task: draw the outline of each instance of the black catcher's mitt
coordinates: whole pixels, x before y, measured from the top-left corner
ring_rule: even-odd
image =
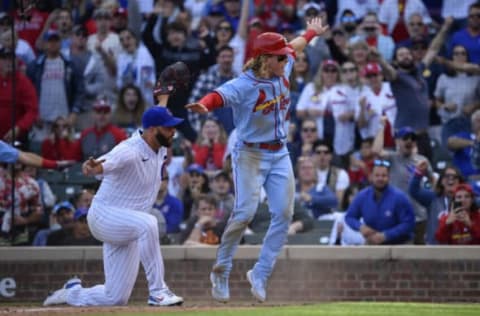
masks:
[[[165,94],[169,95],[174,93],[178,89],[187,89],[190,79],[190,72],[186,64],[182,62],[177,62],[166,67],[160,74],[155,87],[153,91],[154,96]]]

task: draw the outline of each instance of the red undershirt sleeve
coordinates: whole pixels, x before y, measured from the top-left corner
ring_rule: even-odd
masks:
[[[214,110],[223,106],[223,100],[219,93],[217,92],[211,92],[206,95],[197,102],[200,103],[207,107],[208,110],[210,111]]]

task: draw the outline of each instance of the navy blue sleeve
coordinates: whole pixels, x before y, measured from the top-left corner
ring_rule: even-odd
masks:
[[[409,194],[419,203],[425,207],[429,207],[435,197],[435,193],[433,191],[422,188],[421,187],[420,183],[422,178],[422,176],[417,174],[414,174],[411,178],[409,184],[408,191],[409,189]]]
[[[415,224],[415,217],[412,203],[408,200],[407,196],[402,193],[397,193],[394,211],[397,215],[399,223],[393,227],[388,229],[383,232],[385,235],[385,244],[397,243],[411,239],[413,235]]]
[[[365,194],[362,194],[365,192],[361,192],[357,194],[357,195],[353,200],[349,207],[345,216],[345,221],[349,227],[358,232],[362,224],[360,220],[362,217],[362,211],[361,207],[362,203],[362,199],[364,199]]]

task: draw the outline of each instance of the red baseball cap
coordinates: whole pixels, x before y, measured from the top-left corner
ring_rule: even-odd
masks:
[[[331,59],[327,59],[323,61],[321,65],[322,69],[329,68],[329,67],[333,67],[338,68],[339,66],[337,62],[335,60]]]
[[[367,63],[362,70],[362,76],[372,75],[371,74],[377,75],[382,73],[382,69],[380,65],[377,63]]]
[[[468,192],[472,197],[474,194],[472,187],[468,184],[462,183],[463,184],[458,184],[454,189],[454,194],[455,194],[460,191],[464,191]]]

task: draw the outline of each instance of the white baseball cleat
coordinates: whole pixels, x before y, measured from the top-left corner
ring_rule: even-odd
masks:
[[[63,287],[57,290],[52,293],[50,293],[43,303],[43,306],[57,305],[62,304],[66,304],[67,295],[68,291],[69,290],[78,286],[81,286],[81,281],[80,279],[75,277],[70,279],[65,283]]]
[[[184,301],[182,297],[176,295],[167,288],[167,289],[162,290],[158,295],[150,295],[148,299],[148,305],[153,306],[177,306],[182,305]]]

